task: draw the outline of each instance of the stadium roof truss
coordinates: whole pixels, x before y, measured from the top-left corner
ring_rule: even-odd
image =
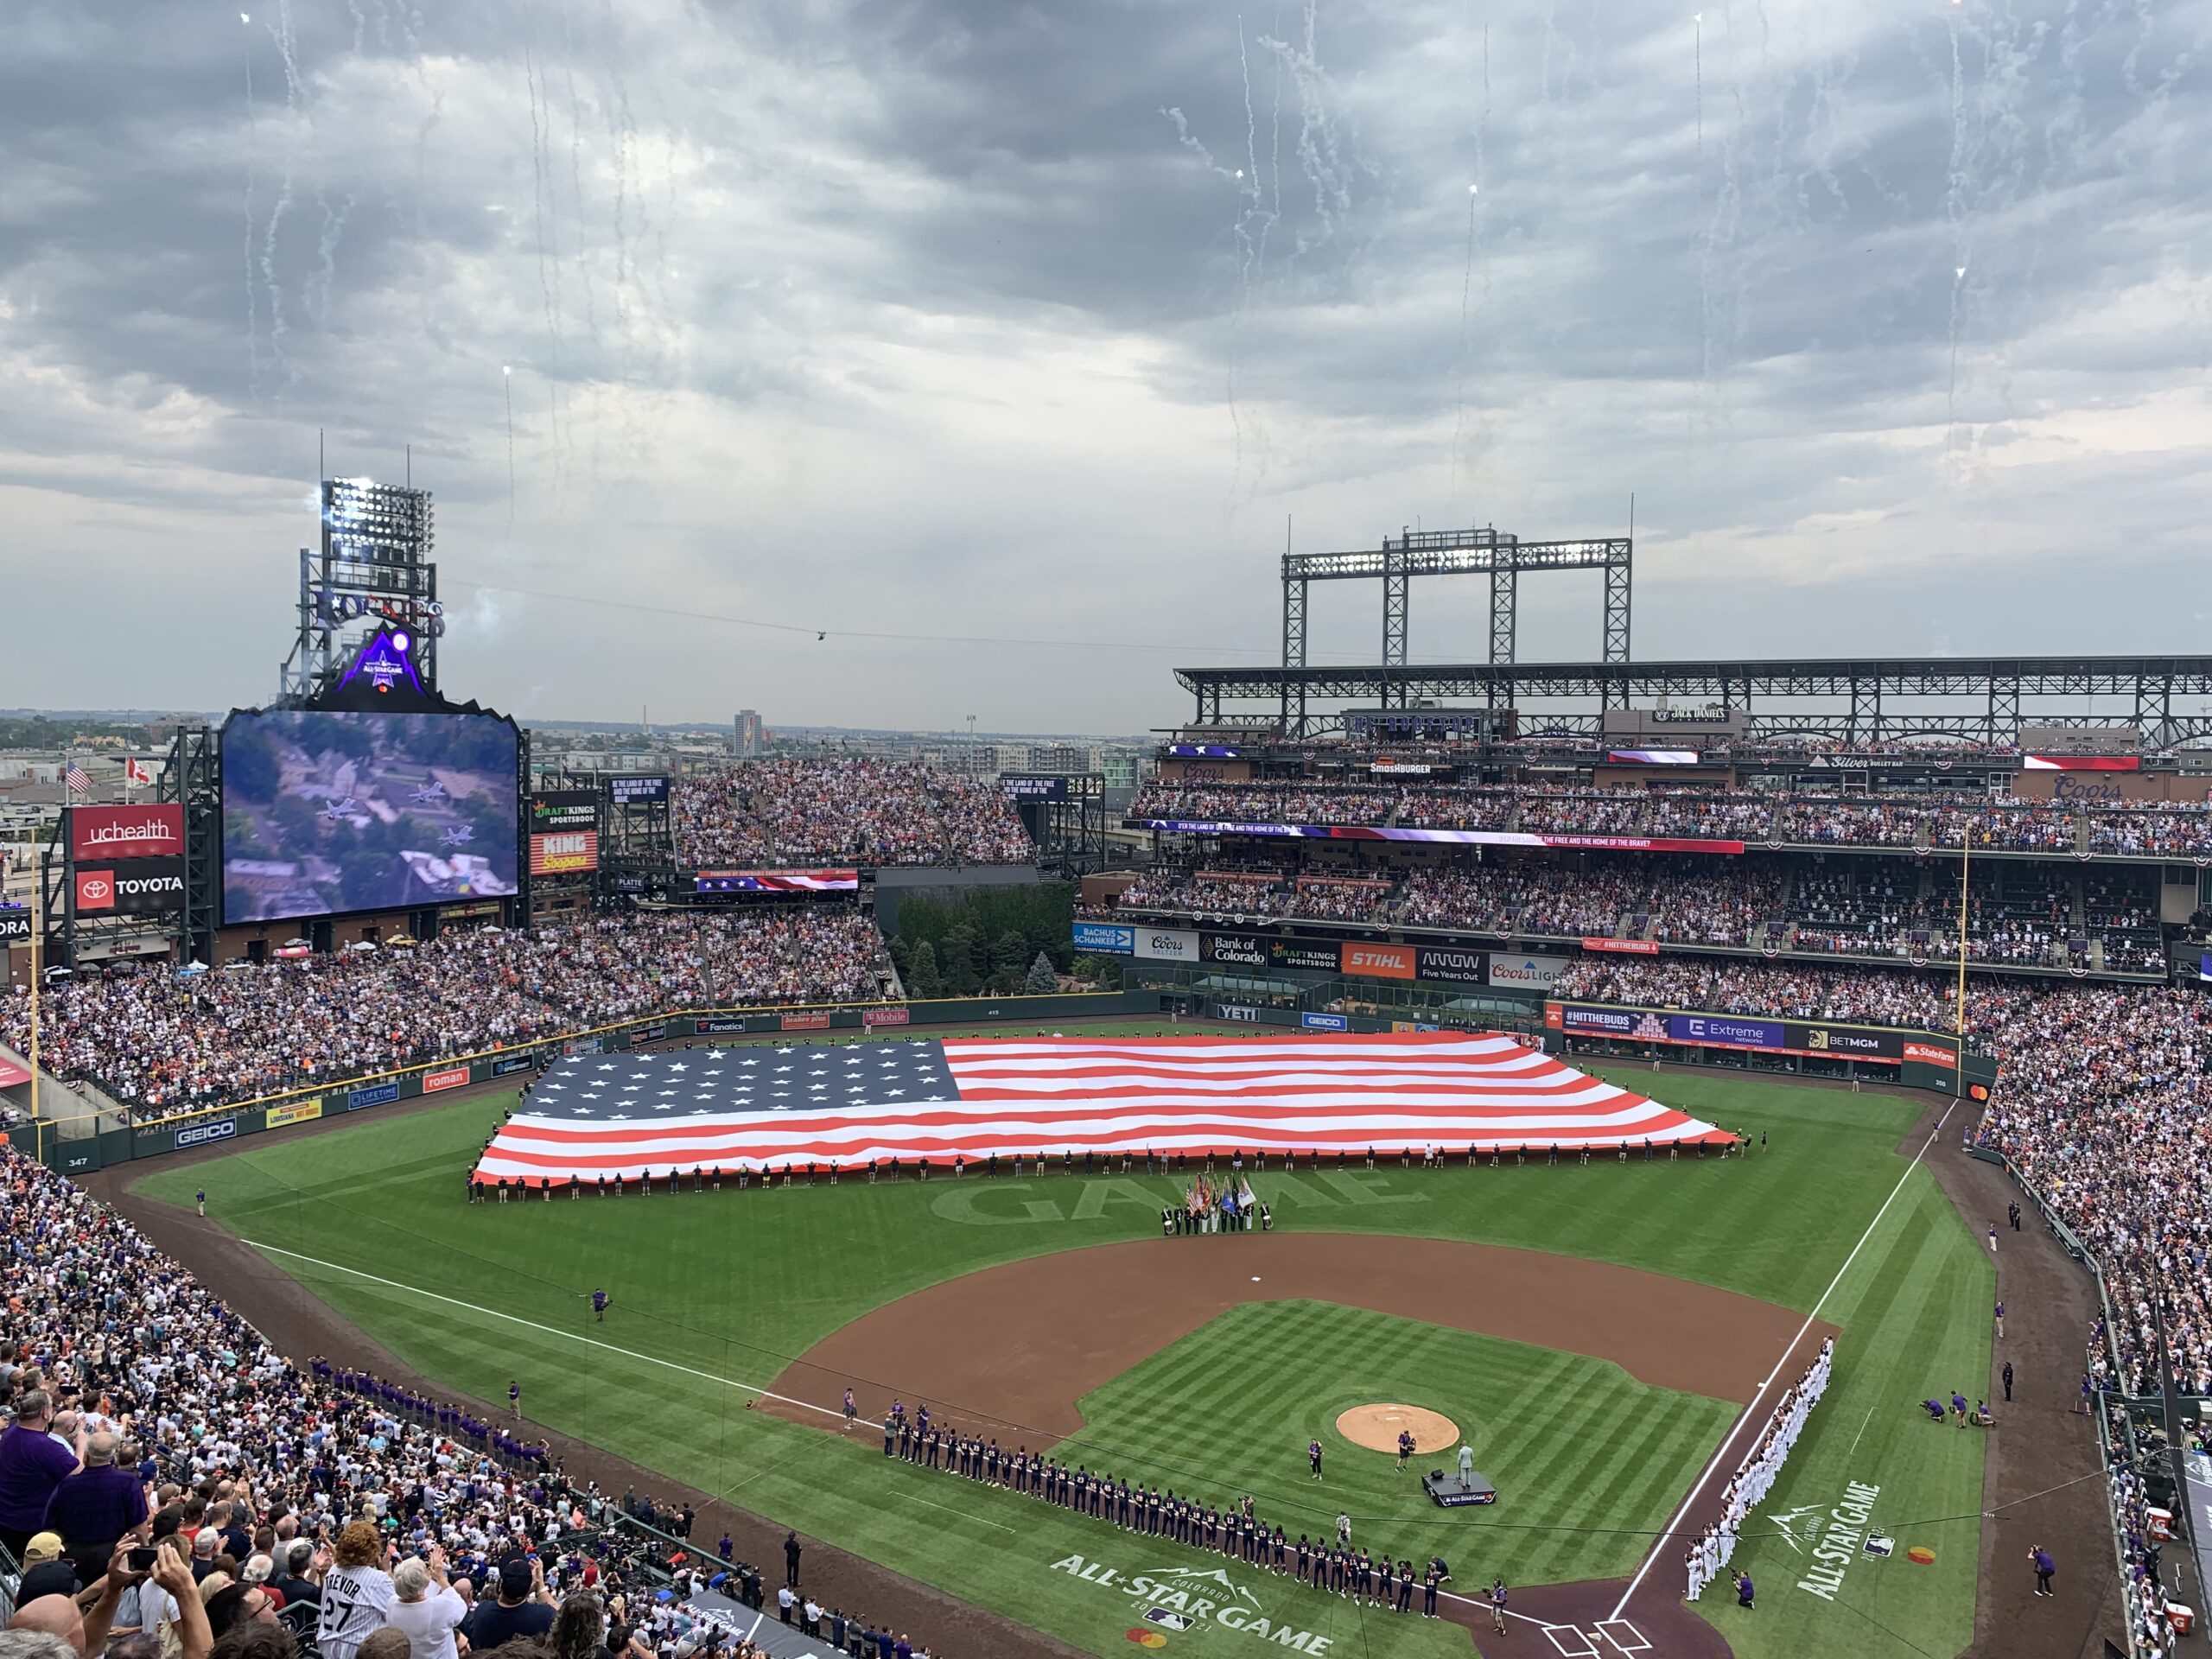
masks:
[[[1626,576],[1621,581],[1623,660],[1522,665],[1507,656],[1483,664],[1414,665],[1402,662],[1402,608],[1397,659],[1366,666],[1305,666],[1301,592],[1297,658],[1282,666],[1178,669],[1177,681],[1194,696],[1198,724],[1237,719],[1236,703],[1269,703],[1281,714],[1285,736],[1318,736],[1342,731],[1344,713],[1310,713],[1309,703],[1332,701],[1370,708],[1482,707],[1516,709],[1521,733],[1597,736],[1605,710],[1684,701],[1743,712],[1754,735],[1802,734],[1859,743],[1937,733],[1994,745],[2014,745],[2022,725],[2087,728],[2132,718],[2153,749],[2212,737],[2212,657],[2028,657],[1628,663],[1625,658]],[[1292,556],[1285,559],[1287,658],[1289,654]],[[1521,548],[1599,546],[1608,543],[1521,544]],[[1310,555],[1298,560],[1342,559],[1353,556]],[[1611,643],[1610,567],[1608,645]]]

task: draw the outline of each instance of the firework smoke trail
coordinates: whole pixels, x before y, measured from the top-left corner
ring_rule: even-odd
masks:
[[[1968,264],[1966,250],[1965,205],[1967,129],[1958,3],[1954,0],[1949,25],[1951,82],[1952,143],[1947,184],[1946,216],[1953,235],[1954,279],[1949,296],[1948,336],[1948,375],[1944,454],[1952,454],[1955,440],[1959,343],[1962,293]]]
[[[363,52],[366,29],[366,19],[361,9],[359,0],[347,0],[347,7],[353,23],[353,53],[358,57]]]
[[[549,398],[548,416],[556,490],[565,486],[565,454],[559,381],[563,354],[563,333],[557,284],[557,227],[549,256],[546,200],[551,184],[549,132],[550,116],[550,97],[545,102],[542,125],[538,80],[533,48],[526,36],[524,51],[531,126],[535,231],[543,308],[550,341],[551,372],[545,377]]]
[[[1469,187],[1468,207],[1458,363],[1455,419],[1452,445],[1450,498],[1457,501],[1459,464],[1464,436],[1465,408],[1465,381],[1470,339],[1470,310],[1472,288],[1478,187]]]
[[[275,253],[281,223],[289,209],[292,199],[296,140],[289,131],[279,193],[264,233],[260,266],[271,316],[271,363],[275,368],[286,369],[283,344],[287,330],[275,268]],[[280,51],[286,79],[288,129],[293,129],[300,111],[300,86],[289,0],[278,0],[278,22],[267,26]],[[296,371],[286,371],[287,385],[297,378]]]
[[[1274,62],[1272,81],[1271,118],[1270,207],[1262,226],[1259,257],[1263,270],[1267,240],[1282,218],[1281,148],[1282,64],[1279,56]]]
[[[1237,395],[1236,331],[1249,300],[1250,265],[1245,201],[1245,176],[1242,170],[1224,167],[1213,156],[1206,145],[1190,129],[1188,121],[1180,107],[1166,107],[1159,111],[1174,125],[1179,144],[1192,151],[1209,171],[1236,188],[1239,207],[1230,229],[1237,245],[1240,291],[1239,308],[1232,318],[1230,359],[1225,377],[1225,396],[1232,423],[1234,449],[1230,489],[1233,493],[1241,481],[1243,445],[1243,428]]]
[[[605,46],[600,60],[606,80],[600,97],[613,165],[613,232],[615,267],[613,289],[617,346],[622,448],[633,466],[640,453],[635,411],[632,301],[636,276],[632,245],[636,237],[629,224],[633,190],[637,189],[636,125],[620,62],[620,30],[611,0],[602,0]],[[637,199],[641,228],[644,221],[641,190]]]
[[[336,249],[349,219],[359,201],[359,193],[349,193],[335,215],[331,213],[324,193],[319,189],[316,194],[323,213],[323,230],[318,244],[318,290],[310,311],[318,329],[328,329],[330,299],[334,282],[334,258]]]
[[[1297,238],[1294,257],[1333,241],[1351,207],[1351,192],[1334,123],[1329,112],[1329,83],[1317,60],[1317,0],[1305,0],[1303,43],[1296,48],[1280,39],[1262,36],[1260,42],[1288,70],[1300,100],[1301,124],[1296,147],[1303,172],[1313,188],[1318,232],[1310,238],[1302,231]]]
[[[563,69],[570,122],[569,153],[572,200],[578,226],[582,226],[587,208],[582,173],[581,103],[573,71],[574,45],[569,11],[564,3],[561,14],[564,47]],[[595,343],[600,337],[595,312],[595,294],[588,251],[582,247],[581,232],[575,256],[583,287],[588,334]],[[550,107],[549,99],[549,130],[550,123]]]
[[[515,451],[511,365],[502,365],[506,416],[507,463],[509,490],[505,535],[502,550],[512,540],[517,498]]]
[[[245,289],[249,333],[250,397],[257,404],[260,397],[260,360],[258,352],[258,302],[255,285],[254,236],[254,193],[257,140],[257,118],[253,95],[251,69],[251,37],[246,36],[244,60],[248,133],[248,143],[244,194],[244,245]],[[251,14],[240,12],[241,24],[251,28]]]

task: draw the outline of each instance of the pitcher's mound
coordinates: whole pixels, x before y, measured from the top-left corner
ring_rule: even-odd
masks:
[[[1336,1421],[1337,1432],[1357,1446],[1395,1455],[1399,1433],[1411,1432],[1418,1455],[1435,1454],[1459,1444],[1459,1428],[1452,1420],[1431,1409],[1398,1403],[1358,1405],[1342,1413]]]

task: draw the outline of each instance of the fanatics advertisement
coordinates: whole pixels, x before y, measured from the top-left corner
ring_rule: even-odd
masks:
[[[74,874],[75,909],[79,915],[156,912],[181,908],[185,899],[184,861],[181,857],[158,860],[141,859],[111,868],[79,868]]]
[[[140,806],[73,806],[69,810],[70,854],[74,862],[102,862],[161,856],[181,858],[184,851],[183,807],[178,804]]]
[[[220,745],[224,925],[505,898],[519,890],[518,733],[511,721],[493,715],[271,710],[233,715],[224,725]]]
[[[1570,1035],[1586,1035],[1633,1041],[1855,1059],[1892,1065],[1906,1060],[1955,1068],[1956,1045],[1934,1033],[1875,1027],[1665,1012],[1614,1005],[1548,1002],[1546,1006],[1546,1026]]]

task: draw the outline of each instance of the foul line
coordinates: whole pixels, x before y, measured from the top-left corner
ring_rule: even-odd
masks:
[[[1955,1096],[1887,1198],[1780,1357],[1739,1418],[1669,1521],[1606,1621],[1618,1620],[1669,1540],[1746,1424],[1754,1420],[1758,1406],[1844,1276],[1941,1132],[1957,1101]]]
[[[578,1342],[630,1359],[649,1363],[762,1397],[842,1419],[842,1410],[825,1408],[736,1379],[733,1379],[646,1354],[642,1354],[528,1319],[374,1275],[354,1268],[249,1239],[245,1242],[256,1249],[353,1275],[367,1281],[477,1313],[505,1320],[522,1327]]]

